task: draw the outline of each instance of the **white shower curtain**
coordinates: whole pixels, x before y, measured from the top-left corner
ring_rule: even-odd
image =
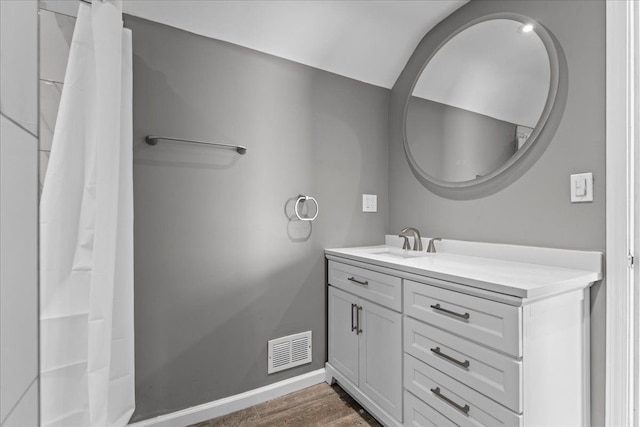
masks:
[[[41,426],[48,427],[125,426],[134,410],[133,260],[132,118],[132,73],[131,32],[123,28],[121,1],[95,1],[92,6],[81,4],[73,37],[49,163],[41,200],[40,284],[41,354]]]

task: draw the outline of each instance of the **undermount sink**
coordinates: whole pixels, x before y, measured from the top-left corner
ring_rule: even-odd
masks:
[[[408,259],[422,257],[432,255],[432,254],[422,251],[402,250],[404,249],[386,247],[384,248],[379,248],[370,250],[365,253],[372,255],[397,259]]]

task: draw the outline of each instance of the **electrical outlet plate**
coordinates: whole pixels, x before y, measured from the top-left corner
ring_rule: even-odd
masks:
[[[365,212],[377,212],[377,195],[373,194],[363,194],[362,203],[362,211]]]
[[[593,202],[593,173],[582,173],[580,174],[572,174],[570,177],[570,185],[571,203]]]

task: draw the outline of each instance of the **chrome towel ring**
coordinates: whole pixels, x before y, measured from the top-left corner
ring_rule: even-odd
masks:
[[[315,198],[311,197],[312,196],[299,195],[295,203],[294,210],[297,218],[302,221],[312,221],[316,219],[318,215],[319,211],[319,207],[318,203]],[[298,210],[298,206],[304,201],[312,201],[315,205],[315,214],[311,217],[303,217]]]

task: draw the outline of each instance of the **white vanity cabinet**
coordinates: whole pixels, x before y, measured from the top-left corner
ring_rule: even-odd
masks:
[[[328,381],[336,380],[385,426],[519,426],[590,426],[590,285],[602,278],[602,253],[496,245],[458,244],[458,249],[466,255],[442,253],[417,257],[390,246],[327,250],[329,295],[329,358],[326,368]],[[477,247],[494,258],[483,258],[473,252]]]
[[[401,300],[401,282],[399,278],[381,274],[345,264],[329,262],[329,298],[328,309],[329,365],[336,371],[333,377],[368,408],[376,416],[383,419],[391,418],[395,419],[394,423],[399,424],[402,419],[402,318],[399,308]],[[383,304],[370,301],[375,299]]]
[[[588,288],[576,290],[560,295],[535,301],[521,300],[522,305],[516,306],[431,286],[426,278],[423,283],[404,281],[405,318],[404,323],[404,388],[417,399],[405,407],[405,421],[408,425],[423,426],[419,420],[434,409],[451,421],[450,425],[471,426],[584,426],[589,424],[589,339],[588,335],[589,307]]]

